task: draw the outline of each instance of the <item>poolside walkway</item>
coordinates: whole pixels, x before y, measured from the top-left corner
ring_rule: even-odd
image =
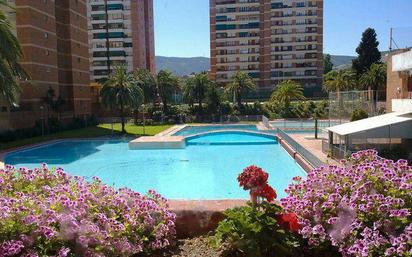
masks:
[[[309,150],[317,157],[326,164],[339,165],[339,162],[330,158],[328,158],[326,154],[322,152],[322,140],[321,138],[317,139],[314,138],[314,134],[312,133],[305,134],[307,133],[303,134],[289,134],[294,140],[304,147]]]

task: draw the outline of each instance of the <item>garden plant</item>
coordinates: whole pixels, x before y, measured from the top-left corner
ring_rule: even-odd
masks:
[[[302,229],[298,231],[308,242],[313,247],[335,246],[343,256],[369,257],[373,256],[387,256],[410,257],[412,253],[412,167],[404,160],[393,161],[379,157],[375,150],[365,150],[353,154],[348,160],[341,163],[345,167],[327,166],[316,169],[307,174],[307,179],[297,177],[287,190],[289,196],[280,201],[287,212],[297,213]]]
[[[146,254],[150,256],[153,252],[167,247],[175,237],[175,214],[169,211],[167,201],[154,191],[149,191],[147,195],[141,195],[128,189],[121,189],[117,190],[103,184],[96,178],[89,182],[81,177],[67,175],[62,169],[50,169],[44,165],[36,169],[16,169],[11,166],[6,166],[0,173],[0,256],[31,256],[133,256],[137,254]]]

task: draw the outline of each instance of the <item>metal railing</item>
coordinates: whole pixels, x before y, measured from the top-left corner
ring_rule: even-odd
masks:
[[[267,128],[270,128],[270,122],[268,118],[266,116],[262,115],[262,121],[263,125]]]
[[[316,168],[325,165],[325,163],[323,162],[309,151],[297,142],[285,132],[282,130],[278,128],[277,131],[279,137],[290,145],[293,150],[301,156],[312,166]]]
[[[339,146],[333,145],[331,146],[328,141],[329,140],[324,139],[323,141],[322,139],[322,152],[326,154],[330,157],[334,159],[339,160],[347,158],[351,153],[350,151],[345,151],[345,150],[338,147]]]

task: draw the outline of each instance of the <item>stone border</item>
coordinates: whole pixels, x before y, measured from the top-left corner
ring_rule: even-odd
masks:
[[[197,236],[205,234],[216,229],[219,222],[225,218],[224,211],[230,208],[244,206],[248,200],[236,199],[232,200],[169,200],[170,210],[176,214],[176,222],[177,238],[185,238]]]
[[[282,138],[278,137],[278,141],[280,144],[285,150],[299,165],[303,170],[307,173],[313,170],[316,167],[314,167],[308,162],[298,153],[284,140]]]

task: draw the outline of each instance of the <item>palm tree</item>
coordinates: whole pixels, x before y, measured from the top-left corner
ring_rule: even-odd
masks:
[[[294,100],[304,100],[305,98],[303,94],[303,90],[302,86],[298,83],[291,80],[287,80],[282,82],[281,82],[273,92],[271,96],[271,101],[274,102],[278,102],[284,106],[287,111],[289,110],[291,101]]]
[[[198,105],[199,103],[199,108],[202,109],[202,105],[204,98],[205,100],[207,89],[212,85],[212,81],[209,78],[208,74],[206,73],[199,73],[189,78],[185,81],[184,89],[183,90],[184,96],[189,102],[194,101],[192,102],[197,101]]]
[[[349,70],[335,70],[328,72],[325,76],[323,86],[325,91],[329,92],[334,91],[338,93],[343,90],[352,89],[356,86],[356,75],[353,71]]]
[[[366,88],[367,88],[370,98],[371,96],[371,91],[374,90],[375,91],[382,88],[386,85],[387,74],[386,73],[387,69],[385,64],[377,63],[375,63],[371,65],[370,69],[365,72],[365,73],[361,75],[360,80],[360,84]]]
[[[347,69],[349,70],[340,70],[338,71],[334,70],[327,73],[324,78],[323,86],[324,90],[328,92],[335,91],[337,95],[338,102],[340,103],[340,93],[342,90],[346,90],[355,88],[357,84],[356,74],[351,70]]]
[[[102,103],[106,106],[113,109],[118,109],[120,113],[122,128],[122,133],[126,133],[125,128],[125,108],[137,108],[139,104],[143,101],[144,96],[143,91],[138,85],[133,75],[127,72],[126,66],[121,66],[115,68],[113,72],[109,77],[107,81],[105,82],[101,91]]]
[[[240,110],[242,103],[242,93],[256,89],[256,85],[254,81],[248,74],[238,70],[232,78],[232,82],[226,85],[225,90],[228,93],[233,94],[236,99],[238,107]]]
[[[179,78],[173,75],[170,71],[162,70],[158,73],[157,78],[157,86],[158,92],[163,103],[163,112],[167,114],[167,105],[170,99],[174,93],[180,89],[179,80]]]
[[[16,104],[18,95],[20,91],[19,79],[27,79],[30,77],[28,75],[20,65],[19,62],[22,57],[22,51],[20,47],[19,43],[17,39],[11,31],[12,26],[5,14],[0,8],[0,98],[2,98],[10,104]],[[4,0],[0,0],[0,7],[11,8]]]
[[[134,76],[136,80],[136,81],[142,89],[144,94],[144,102],[146,103],[153,102],[155,99],[157,90],[157,86],[156,77],[151,72],[146,69],[136,69],[134,72]]]

